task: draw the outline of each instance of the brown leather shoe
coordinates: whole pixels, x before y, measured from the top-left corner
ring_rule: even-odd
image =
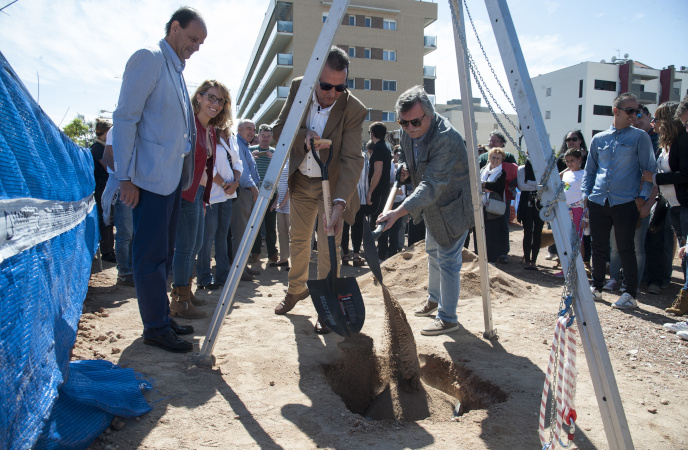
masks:
[[[256,253],[253,253],[249,256],[248,261],[250,263],[256,263],[260,261],[260,254]]]
[[[300,294],[291,294],[287,293],[283,301],[280,302],[275,309],[275,314],[279,315],[283,315],[292,310],[298,301],[305,299],[309,296],[309,291],[307,290]]]
[[[277,262],[279,259],[278,254],[268,255],[268,260],[271,262]]]
[[[314,333],[322,335],[327,334],[331,332],[331,329],[327,326],[325,321],[321,321],[319,317],[316,321],[314,328]]]
[[[256,278],[252,275],[251,275],[245,271],[243,271],[240,280],[243,281],[254,281],[255,279]]]
[[[189,277],[190,296],[190,298],[191,304],[192,302],[194,306],[204,306],[208,304],[206,300],[199,298],[195,296],[193,291],[192,286],[193,277]]]
[[[253,269],[249,267],[245,267],[245,273],[254,276],[260,275],[261,273],[259,270]]]

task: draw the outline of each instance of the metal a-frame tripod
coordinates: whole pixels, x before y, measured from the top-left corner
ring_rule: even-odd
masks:
[[[573,261],[577,276],[574,288],[576,320],[590,372],[608,443],[611,449],[630,449],[634,447],[599,320],[580,254]],[[513,22],[505,0],[485,0],[487,9],[512,93],[521,127],[526,141],[530,159],[537,179],[541,180],[548,165],[554,157]],[[463,100],[463,111],[467,148],[475,163],[469,166],[473,191],[476,229],[480,252],[485,253],[483,215],[476,200],[480,185],[477,175],[477,158],[475,154],[475,124],[473,112],[470,74],[467,67],[466,43],[462,4],[456,0],[449,0],[453,18],[454,34],[461,94]],[[561,256],[561,262],[564,273],[568,273],[570,261],[565,257],[573,254],[572,242],[564,237],[571,236],[572,223],[566,204],[557,200],[557,188],[561,182],[556,171],[550,171],[549,177],[541,182],[546,186],[541,197],[543,205],[552,204],[554,216],[551,220],[555,242]],[[481,258],[481,276],[485,309],[485,319],[486,335],[491,329],[491,314],[488,318],[489,300],[485,295],[488,279],[486,262]]]

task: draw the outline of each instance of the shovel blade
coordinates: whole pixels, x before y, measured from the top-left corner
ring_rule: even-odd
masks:
[[[347,278],[334,278],[334,283],[329,279],[306,281],[315,308],[320,318],[325,321],[328,327],[337,334],[343,336],[348,336],[361,330],[365,319],[365,308],[358,284],[355,278],[345,277]]]

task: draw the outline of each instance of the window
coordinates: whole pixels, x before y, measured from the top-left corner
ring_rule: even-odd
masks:
[[[547,88],[546,89],[546,97],[552,96],[551,95],[551,88],[549,87]]]
[[[383,22],[383,29],[388,30],[396,30],[396,20],[386,19],[384,19]]]
[[[371,81],[369,79],[365,79],[364,82],[364,90],[370,90],[371,88]]]
[[[355,89],[355,79],[347,79],[347,88],[350,89]]]
[[[365,17],[365,27],[369,27],[368,28],[372,27],[372,19],[369,17]]]
[[[581,123],[582,121],[582,105],[578,105],[578,123]]]
[[[371,119],[371,109],[368,109],[365,117],[365,121],[370,121]]]
[[[598,80],[596,79],[594,83],[594,89],[597,90],[611,91],[616,92],[616,82],[612,81],[602,80]]]
[[[593,130],[592,133],[592,137],[593,137],[597,134],[602,132],[604,130]]]
[[[583,96],[583,80],[579,80],[579,98],[582,98]]]
[[[365,48],[364,51],[364,58],[367,59],[371,59],[371,49],[369,48]]]
[[[382,122],[394,122],[396,121],[396,117],[395,112],[387,112],[383,111],[382,114]]]
[[[328,17],[328,13],[323,13],[322,18],[323,23],[325,23]]]
[[[612,106],[600,105],[594,105],[593,108],[593,115],[613,116],[613,110]]]
[[[545,114],[545,118],[546,120],[550,119],[551,115],[551,111],[546,111]]]
[[[396,91],[396,81],[388,80],[383,80],[382,85],[382,90],[385,91]]]
[[[392,50],[383,50],[383,60],[392,61],[396,61],[396,51]]]
[[[349,16],[349,25],[352,26],[356,26],[356,17],[354,16]]]
[[[348,54],[350,58],[355,58],[356,56],[356,51],[355,47],[349,47],[348,50]]]

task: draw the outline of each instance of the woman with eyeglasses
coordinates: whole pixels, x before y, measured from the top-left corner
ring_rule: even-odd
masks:
[[[688,133],[685,127],[676,115],[679,103],[675,102],[665,102],[659,106],[655,112],[655,129],[659,134],[659,143],[662,150],[657,160],[659,172],[643,171],[643,181],[652,182],[659,186],[661,193],[669,203],[672,226],[681,246],[685,245],[688,232]],[[664,311],[684,316],[688,311],[688,280],[687,280],[672,305]]]
[[[192,270],[196,255],[202,246],[204,226],[204,203],[209,202],[210,194],[208,183],[213,182],[213,169],[215,161],[216,134],[215,126],[225,124],[229,118],[228,89],[221,83],[214,80],[206,80],[198,87],[191,100],[194,113],[197,133],[194,157],[194,172],[192,184],[187,190],[183,191],[177,229],[173,262],[173,273],[174,279],[170,305],[171,316],[178,316],[189,319],[205,318],[207,313],[197,308],[207,303],[191,295]]]
[[[488,150],[488,163],[483,168],[480,175],[481,179],[483,195],[483,204],[487,203],[490,197],[490,193],[494,192],[499,196],[498,200],[504,201],[506,182],[506,173],[502,167],[506,154],[502,148],[496,147]],[[505,241],[508,241],[508,236],[500,225],[501,215],[497,217],[489,216],[485,211],[485,222],[486,250],[488,262],[493,263],[497,262],[505,246]]]

